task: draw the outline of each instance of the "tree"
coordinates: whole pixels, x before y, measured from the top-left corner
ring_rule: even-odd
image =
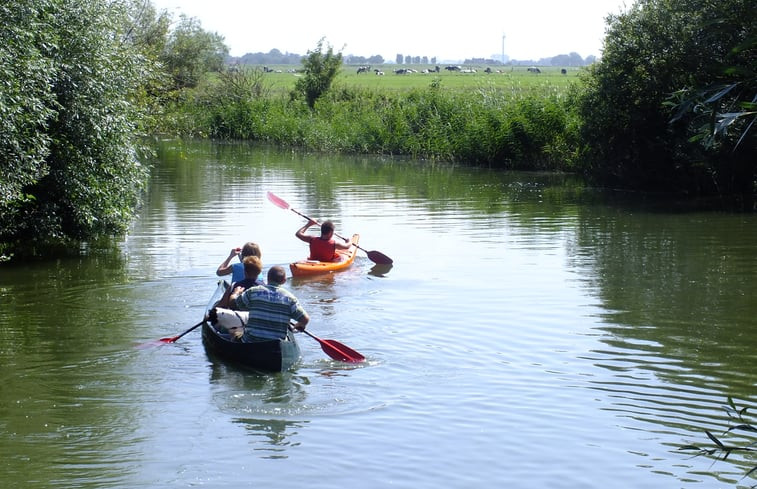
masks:
[[[329,45],[325,53],[323,51],[324,37],[318,41],[315,51],[308,51],[303,61],[303,65],[304,75],[297,79],[293,92],[293,97],[299,95],[303,95],[308,106],[313,110],[316,100],[329,91],[332,84],[342,65],[342,52],[334,54],[332,46]]]
[[[0,71],[4,83],[0,95],[0,112],[5,127],[0,139],[0,256],[22,248],[28,252],[32,244],[94,237],[123,231],[131,220],[146,179],[146,169],[137,161],[140,111],[137,96],[143,82],[153,76],[150,63],[129,39],[133,21],[125,4],[96,0],[20,0],[0,6],[0,52]]]
[[[51,136],[42,130],[54,113],[55,98],[51,88],[54,82],[52,59],[43,51],[43,46],[52,44],[56,33],[38,26],[44,22],[44,15],[50,15],[50,6],[37,1],[37,5],[27,3],[12,2],[0,7],[0,57],[0,79],[4,81],[0,93],[0,118],[3,122],[3,129],[0,133],[0,241],[7,239],[17,231],[20,219],[19,214],[22,207],[29,204],[35,198],[26,191],[26,187],[33,184],[50,172],[45,159],[50,154]]]
[[[396,64],[403,64],[404,57],[402,54],[398,53],[396,56],[395,60]]]
[[[198,19],[181,15],[179,23],[169,35],[164,51],[159,59],[164,63],[166,71],[172,75],[174,88],[178,89],[195,87],[203,75],[208,72],[218,72],[223,69],[225,59],[228,54],[228,48],[224,43],[223,36],[203,30]]]
[[[707,147],[698,143],[696,136],[701,123],[695,112],[678,110],[670,105],[671,94],[705,89],[730,82],[738,83],[739,89],[723,95],[717,104],[739,105],[739,101],[754,100],[755,92],[754,70],[757,65],[754,44],[755,8],[752,0],[726,0],[719,2],[704,0],[683,0],[676,2],[661,0],[640,0],[627,12],[609,17],[603,58],[592,66],[580,103],[583,143],[581,164],[586,172],[604,183],[641,189],[684,192],[693,195],[720,194],[754,195],[756,140],[754,130],[737,146],[726,141]],[[746,128],[748,117],[732,123],[737,127]]]

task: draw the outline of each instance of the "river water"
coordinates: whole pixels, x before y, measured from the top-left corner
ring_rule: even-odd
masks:
[[[290,487],[302,483],[314,489],[338,487],[438,489],[491,486],[515,488],[748,487],[757,482],[744,474],[757,464],[754,452],[699,456],[685,445],[715,448],[705,429],[729,446],[747,446],[755,436],[728,427],[755,421],[748,410],[742,420],[729,417],[728,403],[753,411],[757,398],[757,216],[673,208],[652,198],[604,193],[566,175],[497,172],[398,159],[309,155],[247,145],[161,142],[147,201],[127,236],[114,242],[86,244],[67,256],[0,268],[0,486],[18,488]],[[253,240],[261,244],[265,267],[305,257],[305,245],[293,236],[305,219],[272,204],[265,196],[269,190],[309,217],[334,220],[340,235],[360,234],[361,247],[393,257],[393,267],[376,267],[362,251],[352,269],[320,278],[287,282],[311,315],[310,331],[321,338],[338,340],[368,357],[366,364],[352,365],[332,361],[312,338],[299,336],[303,359],[292,371],[271,376],[210,361],[196,329],[173,344],[156,344],[155,340],[179,334],[198,322],[216,285],[215,269],[234,247]]]

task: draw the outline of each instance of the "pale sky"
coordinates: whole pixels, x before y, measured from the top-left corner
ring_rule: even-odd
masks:
[[[467,0],[459,2],[383,0],[370,3],[351,0],[328,0],[320,2],[305,0],[258,1],[252,0],[151,0],[156,9],[170,11],[176,20],[181,13],[200,20],[203,29],[223,36],[232,56],[241,56],[249,52],[268,52],[272,49],[303,55],[314,49],[321,38],[337,52],[362,56],[381,55],[387,62],[393,62],[398,53],[403,55],[436,57],[439,62],[476,57],[500,59],[504,38],[504,54],[511,59],[523,60],[547,57],[575,52],[585,59],[588,55],[601,56],[606,15],[619,13],[632,4],[634,0]]]

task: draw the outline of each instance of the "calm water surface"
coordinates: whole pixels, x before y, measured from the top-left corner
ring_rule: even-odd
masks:
[[[492,486],[516,488],[749,487],[757,480],[743,475],[757,463],[755,455],[734,453],[725,462],[679,450],[686,444],[714,447],[703,431],[708,430],[730,444],[744,446],[755,439],[724,431],[736,423],[722,407],[729,401],[752,410],[757,402],[757,216],[706,212],[670,212],[653,202],[603,195],[566,176],[493,172],[407,161],[303,155],[241,145],[164,142],[146,205],[126,238],[111,244],[89,244],[70,257],[0,268],[0,486],[20,488],[287,487],[300,482],[317,489],[347,486],[428,489]],[[305,220],[268,202],[265,192],[272,191],[297,210],[315,218],[335,220],[339,234],[361,233],[361,247],[393,257],[394,267],[376,267],[362,252],[352,269],[333,275],[287,283],[313,317],[309,329],[319,337],[336,339],[363,353],[369,361],[358,366],[331,361],[312,338],[300,337],[303,359],[291,373],[264,375],[209,361],[196,329],[174,344],[155,346],[151,341],[179,334],[198,322],[216,285],[215,269],[232,248],[250,240],[260,243],[265,265],[286,264],[307,254],[293,233]]]

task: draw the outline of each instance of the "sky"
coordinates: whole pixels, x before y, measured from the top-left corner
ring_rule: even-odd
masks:
[[[332,46],[335,52],[368,57],[380,54],[387,62],[393,62],[397,54],[436,57],[438,62],[471,58],[500,58],[502,50],[509,59],[532,60],[575,52],[585,59],[588,55],[600,56],[605,29],[605,17],[625,10],[634,0],[466,0],[459,2],[399,0],[380,0],[373,2],[330,0],[315,2],[308,0],[257,1],[253,0],[151,0],[158,10],[168,10],[176,21],[181,13],[198,19],[203,29],[223,36],[232,56],[278,49],[284,53],[302,54],[315,49],[319,40],[325,38],[324,47]]]

